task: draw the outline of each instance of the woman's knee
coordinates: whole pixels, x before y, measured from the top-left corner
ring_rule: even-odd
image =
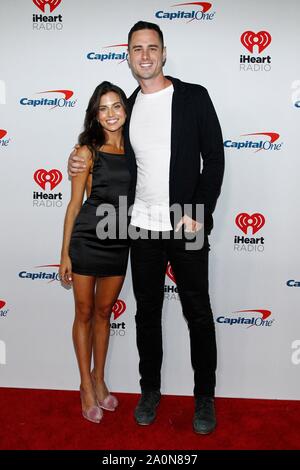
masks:
[[[93,311],[94,309],[92,304],[90,304],[82,302],[76,302],[75,310],[76,314],[76,319],[80,320],[79,321],[87,323],[91,321],[93,316]]]
[[[109,320],[112,312],[113,305],[109,303],[102,303],[104,304],[96,305],[95,308],[95,315],[96,319],[99,318],[103,320]]]

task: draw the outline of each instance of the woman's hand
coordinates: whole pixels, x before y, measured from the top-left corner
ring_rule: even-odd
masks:
[[[72,265],[71,260],[69,256],[63,256],[61,259],[59,271],[60,278],[63,284],[70,285],[72,285]]]

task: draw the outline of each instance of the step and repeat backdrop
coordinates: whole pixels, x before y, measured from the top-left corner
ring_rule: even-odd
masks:
[[[299,187],[300,161],[299,156],[300,90],[299,24],[300,6],[298,0],[262,0],[195,2],[174,3],[168,0],[84,0],[1,0],[0,123],[0,205],[1,209],[0,320],[0,386],[57,389],[79,389],[79,376],[71,337],[74,309],[72,289],[63,288],[58,277],[63,221],[70,194],[70,183],[66,169],[67,158],[82,128],[87,103],[95,87],[105,79],[120,85],[129,96],[136,86],[127,64],[127,34],[132,25],[141,19],[157,23],[164,32],[167,51],[165,73],[206,87],[214,103],[223,129],[226,169],[223,187],[215,213],[215,227],[211,235],[210,290],[218,343],[218,396],[290,399],[300,399],[300,338]],[[163,321],[164,359],[162,371],[162,391],[169,394],[192,395],[193,375],[190,363],[188,330],[182,315],[175,279],[169,265],[166,275]],[[112,391],[135,392],[139,390],[138,360],[135,335],[135,305],[129,268],[125,283],[111,317],[111,338],[107,364],[107,383]]]

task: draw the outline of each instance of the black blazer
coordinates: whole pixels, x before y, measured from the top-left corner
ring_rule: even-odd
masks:
[[[213,225],[212,215],[220,192],[224,170],[224,152],[222,135],[220,125],[212,102],[206,89],[199,85],[186,83],[171,77],[166,77],[173,83],[174,89],[172,102],[171,157],[170,163],[169,196],[170,206],[175,203],[182,205],[191,204],[193,208],[192,213],[195,217],[195,204],[200,203],[205,204],[205,231],[209,234]],[[129,195],[130,205],[134,202],[137,173],[137,167],[134,153],[129,140],[129,128],[131,113],[138,92],[140,88],[139,86],[129,98],[129,104],[128,119],[125,128],[125,145],[132,182]],[[171,217],[173,227],[177,222]]]

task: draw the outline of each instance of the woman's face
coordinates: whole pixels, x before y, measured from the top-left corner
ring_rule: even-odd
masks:
[[[97,118],[99,122],[103,129],[109,132],[115,132],[121,129],[124,124],[126,119],[126,115],[124,107],[121,101],[119,95],[115,92],[111,91],[101,96],[99,106],[98,114]]]

